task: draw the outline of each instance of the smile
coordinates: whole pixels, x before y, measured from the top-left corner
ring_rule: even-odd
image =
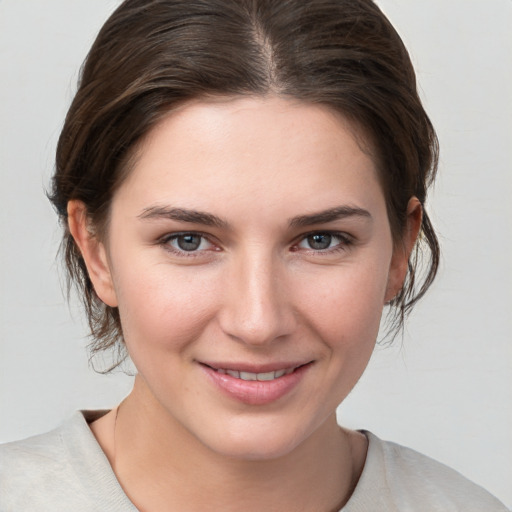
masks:
[[[239,364],[233,363],[199,363],[201,367],[214,387],[230,398],[248,405],[263,405],[272,403],[290,394],[294,389],[298,387],[315,362],[311,361],[306,363],[277,363],[262,365]]]
[[[282,369],[275,371],[266,372],[262,373],[257,373],[225,369],[215,369],[216,372],[224,375],[228,375],[232,377],[246,381],[271,381],[292,373],[295,369],[295,367],[291,367],[293,368]]]

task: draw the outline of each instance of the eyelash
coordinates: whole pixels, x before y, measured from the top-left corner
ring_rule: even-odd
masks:
[[[163,237],[159,239],[158,243],[166,250],[178,256],[191,258],[192,257],[197,257],[206,251],[204,250],[197,250],[187,251],[183,249],[179,249],[172,246],[170,242],[178,240],[180,238],[188,236],[201,237],[201,244],[206,241],[213,246],[216,247],[214,243],[210,241],[209,236],[203,233],[199,232],[192,232],[182,232],[170,234]],[[215,251],[220,249],[214,249]]]
[[[293,246],[293,250],[297,251],[296,247],[301,243],[314,236],[328,236],[338,240],[338,243],[333,247],[322,249],[314,249],[312,248],[306,249],[310,254],[317,255],[333,254],[346,251],[355,243],[353,237],[344,232],[330,231],[326,231],[314,231],[302,235],[299,241]]]
[[[330,231],[313,231],[302,235],[298,241],[294,243],[291,249],[292,252],[297,252],[300,250],[299,245],[310,237],[315,236],[329,236],[338,240],[338,243],[333,247],[322,249],[315,249],[311,248],[305,249],[309,254],[316,255],[320,255],[333,254],[346,251],[355,243],[353,237],[344,232]],[[192,231],[190,232],[182,232],[169,234],[159,239],[158,243],[166,250],[180,257],[190,258],[199,256],[210,249],[197,250],[197,249],[189,251],[173,247],[170,242],[178,240],[179,238],[188,236],[201,237],[201,245],[205,240],[214,247],[213,251],[221,250],[212,242],[207,234],[199,232]]]

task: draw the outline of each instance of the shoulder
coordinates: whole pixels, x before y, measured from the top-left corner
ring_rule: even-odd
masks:
[[[43,480],[47,477],[49,472],[54,473],[55,470],[62,470],[66,464],[65,449],[62,439],[62,428],[23,440],[0,445],[0,480],[1,490],[5,491],[5,486],[17,485],[21,479],[25,482]]]
[[[35,510],[44,503],[48,506],[64,499],[68,496],[80,496],[83,492],[79,481],[76,476],[72,457],[68,449],[69,441],[80,443],[84,433],[80,429],[80,422],[86,423],[79,417],[81,413],[77,413],[60,427],[50,432],[23,440],[13,442],[0,446],[0,510]]]
[[[369,440],[369,446],[366,464],[353,496],[344,510],[350,512],[352,502],[364,502],[368,510],[378,509],[383,512],[392,511],[408,511],[477,512],[507,512],[505,506],[489,493],[454,470],[439,462],[406,447],[390,442],[383,441],[369,432],[365,432]]]
[[[0,446],[0,512],[7,512],[23,510],[40,511],[46,510],[59,511],[72,510],[78,512],[98,509],[98,502],[104,504],[112,499],[117,505],[125,499],[107,460],[96,441],[82,413],[77,412],[60,427],[50,432],[23,440],[5,444]],[[110,510],[131,510],[128,508],[106,507]]]

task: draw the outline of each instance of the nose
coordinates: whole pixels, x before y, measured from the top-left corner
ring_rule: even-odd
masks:
[[[270,256],[258,256],[253,254],[242,258],[231,266],[228,280],[225,284],[224,305],[219,315],[222,330],[232,338],[251,346],[265,346],[277,340],[288,336],[296,329],[296,316],[294,312],[292,297],[285,278],[286,270],[281,262],[274,259]]]

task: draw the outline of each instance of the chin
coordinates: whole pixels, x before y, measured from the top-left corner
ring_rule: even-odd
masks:
[[[258,442],[254,440],[236,440],[233,442],[220,444],[215,451],[220,455],[230,458],[242,461],[266,461],[278,459],[284,457],[292,452],[296,448],[297,444],[284,441],[269,441],[267,438]]]
[[[235,426],[221,428],[216,432],[209,431],[209,437],[201,442],[220,455],[238,460],[257,461],[263,461],[276,459],[287,456],[308,439],[309,435],[303,429],[291,426],[291,420],[284,425],[280,425],[280,420],[270,420],[266,422],[260,421],[251,421],[250,425],[241,426],[239,421]]]

